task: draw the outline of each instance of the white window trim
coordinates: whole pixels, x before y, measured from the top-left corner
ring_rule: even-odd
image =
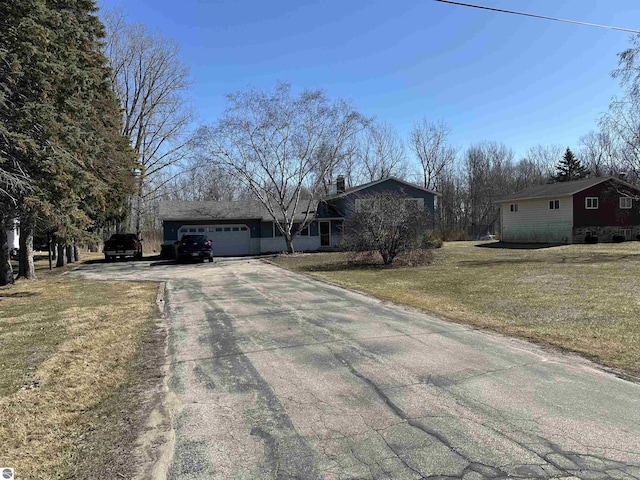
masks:
[[[519,204],[517,203],[513,203],[515,204],[510,204],[510,213],[517,213],[519,209]]]
[[[619,208],[622,209],[631,209],[633,205],[633,197],[629,197],[623,196],[625,197],[620,197],[619,202]]]
[[[552,210],[559,210],[560,208],[560,200],[556,199],[557,200],[549,200],[549,209]],[[556,205],[557,202],[557,207]]]
[[[599,209],[599,197],[586,197],[585,200],[585,209],[594,210]],[[591,206],[587,205],[589,204],[589,200],[591,200]],[[595,201],[595,206],[593,206],[594,204],[594,199]]]
[[[632,236],[632,229],[628,228],[623,228],[625,229],[620,229],[619,234],[623,235],[624,236],[626,240],[630,240]]]

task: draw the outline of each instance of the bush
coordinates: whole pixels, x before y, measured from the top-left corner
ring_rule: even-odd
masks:
[[[621,234],[614,234],[612,237],[612,241],[615,243],[621,243],[625,241],[625,236]]]
[[[640,241],[640,235],[639,233],[636,237],[637,240]]]
[[[598,237],[596,236],[586,236],[585,239],[585,243],[588,244],[597,244],[598,242]]]
[[[426,249],[439,248],[443,247],[443,241],[442,237],[432,232],[427,232],[424,236],[422,242],[422,248]]]

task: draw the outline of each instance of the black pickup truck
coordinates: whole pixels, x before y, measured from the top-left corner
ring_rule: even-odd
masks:
[[[113,234],[104,244],[103,252],[105,256],[105,260],[109,261],[113,260],[117,257],[124,258],[128,257],[137,258],[142,258],[142,240],[135,234]]]

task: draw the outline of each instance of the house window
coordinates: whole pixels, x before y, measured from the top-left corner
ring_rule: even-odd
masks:
[[[224,231],[227,232],[231,231],[231,227],[224,227]]]
[[[235,232],[239,231],[239,227],[233,227],[233,231]]]
[[[598,197],[586,197],[585,200],[585,208],[588,209],[597,209],[599,208],[598,201]]]
[[[180,231],[180,233],[187,233],[188,231],[188,229],[186,228],[181,228]]]
[[[217,232],[221,232],[223,231],[222,227],[216,227],[215,230]]]
[[[518,204],[510,204],[510,212],[518,212]]]
[[[247,231],[247,227],[240,227],[240,230],[243,231]]]
[[[196,232],[196,228],[189,228],[189,232],[191,233],[195,233]]]
[[[208,227],[207,230],[209,232],[213,232],[216,230],[212,227]]]
[[[619,234],[624,236],[626,240],[630,240],[632,234],[631,229],[621,229],[619,232]]]
[[[202,233],[205,232],[205,228],[198,228],[198,232]]]
[[[276,237],[282,237],[283,235],[279,228],[277,227],[275,222],[273,222],[273,232],[274,232],[273,236]]]
[[[633,200],[632,197],[620,197],[619,204],[619,208],[622,209],[631,209]]]
[[[553,200],[549,201],[549,209],[555,210],[559,209],[559,200]]]

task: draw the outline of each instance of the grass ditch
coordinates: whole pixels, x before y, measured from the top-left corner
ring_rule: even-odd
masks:
[[[157,285],[151,283],[111,282],[78,280],[59,275],[67,268],[48,271],[46,261],[41,258],[36,262],[38,280],[19,281],[14,285],[0,288],[0,436],[3,440],[3,447],[0,451],[0,465],[14,467],[17,478],[49,479],[58,478],[105,478],[104,466],[131,447],[134,438],[124,434],[142,420],[137,403],[140,397],[139,382],[145,381],[140,372],[150,373],[151,365],[146,363],[150,355],[146,350],[160,352],[165,341],[157,338],[155,323],[157,308],[155,304]],[[114,462],[124,468],[121,460]]]
[[[272,260],[278,265],[391,301],[416,307],[454,321],[481,327],[579,353],[604,365],[635,377],[640,376],[640,241],[617,244],[570,245],[547,248],[505,248],[503,244],[482,242],[451,242],[435,252],[434,262],[429,266],[413,268],[352,265],[349,254],[338,253],[279,256]]]

